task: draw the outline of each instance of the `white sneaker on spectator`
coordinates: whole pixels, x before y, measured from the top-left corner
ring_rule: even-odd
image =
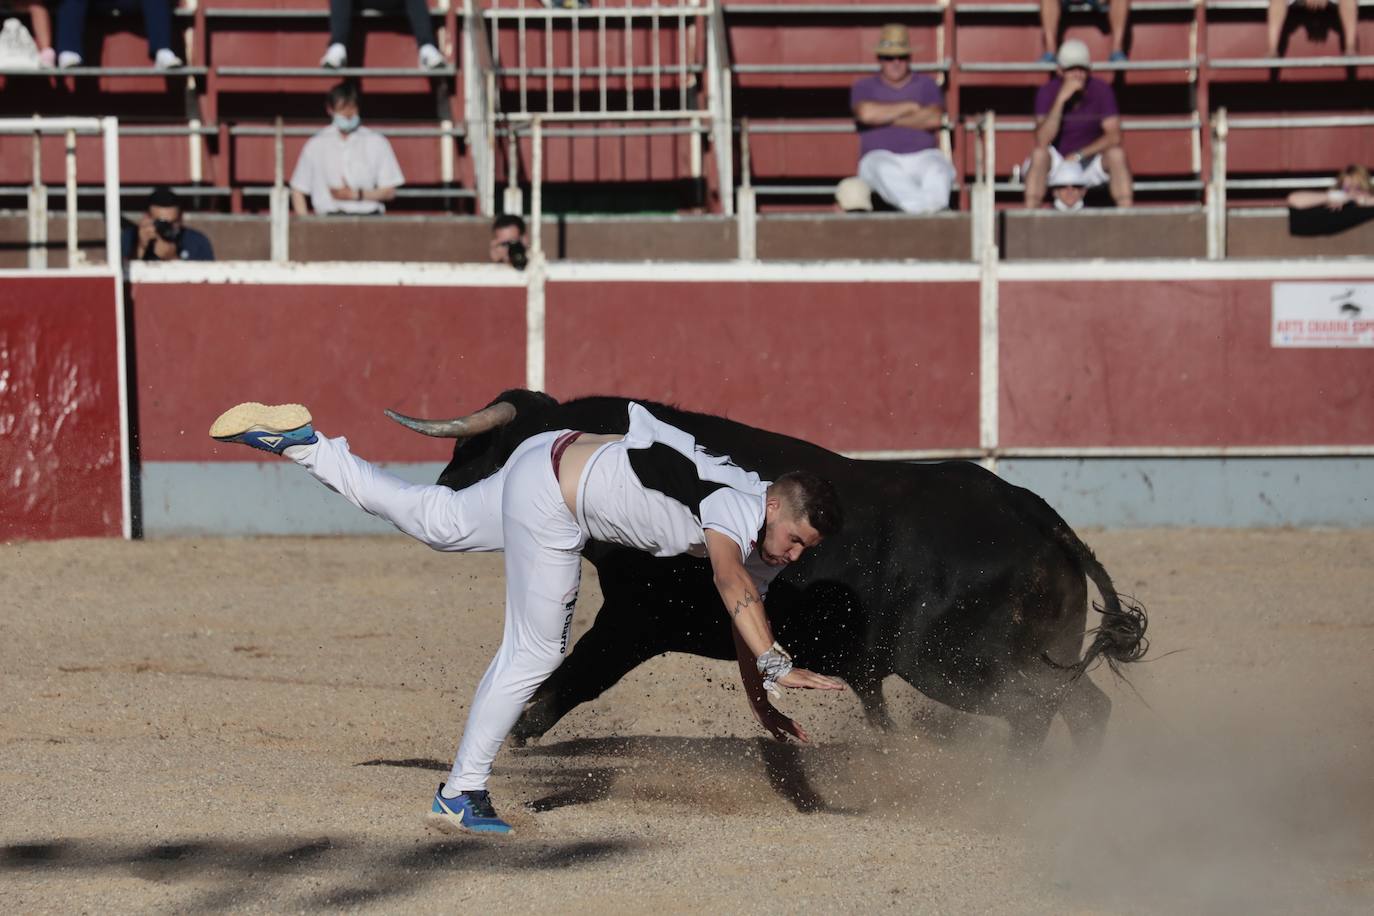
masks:
[[[57,60],[58,67],[63,69],[76,67],[80,67],[83,61],[81,56],[78,52],[63,51],[59,53]]]
[[[445,66],[446,61],[443,55],[438,48],[431,44],[425,44],[419,48],[418,57],[419,67],[423,69],[437,69]]]
[[[184,62],[168,48],[158,49],[155,55],[154,64],[155,68],[159,70],[167,70],[179,68],[184,66]]]
[[[321,67],[332,69],[338,69],[347,66],[347,51],[345,45],[338,43],[334,43],[329,45],[320,62]]]
[[[39,67],[43,69],[53,69],[56,65],[56,51],[51,48],[44,48],[39,53]]]

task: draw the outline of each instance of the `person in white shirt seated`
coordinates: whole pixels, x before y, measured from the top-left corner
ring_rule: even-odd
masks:
[[[397,188],[404,184],[404,177],[390,144],[382,134],[361,125],[357,92],[353,84],[342,82],[330,89],[326,97],[326,109],[333,123],[311,137],[302,150],[291,178],[293,212],[297,215],[342,213],[351,215],[384,213],[386,203],[394,199]]]

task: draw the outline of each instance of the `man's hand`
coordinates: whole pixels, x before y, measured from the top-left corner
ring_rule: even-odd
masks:
[[[777,684],[791,688],[798,688],[832,690],[844,689],[844,683],[836,679],[815,673],[805,669],[795,667],[785,675],[777,680]]]
[[[333,199],[341,201],[359,201],[363,199],[361,190],[350,188],[346,183],[339,187],[331,187],[330,192]]]
[[[155,241],[158,238],[152,216],[145,213],[138,225],[138,250],[140,254],[145,251],[148,243]]]
[[[1078,69],[1074,69],[1065,73],[1061,87],[1058,94],[1057,104],[1064,105],[1076,94],[1082,91],[1086,85],[1087,75],[1085,71]]]
[[[797,722],[781,712],[765,699],[759,703],[751,704],[751,708],[760,724],[767,730],[774,739],[784,743],[808,744],[810,740],[806,732]]]

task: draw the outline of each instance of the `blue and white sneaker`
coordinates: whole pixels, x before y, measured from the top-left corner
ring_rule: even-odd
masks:
[[[307,408],[299,404],[267,405],[256,402],[245,402],[230,408],[218,417],[209,429],[209,435],[219,441],[244,444],[257,449],[280,455],[287,447],[314,443],[318,440],[311,424],[312,418]]]
[[[506,835],[512,832],[511,826],[496,814],[487,790],[469,790],[453,798],[447,798],[442,795],[443,783],[435,794],[427,822],[434,828],[446,833],[471,832]]]

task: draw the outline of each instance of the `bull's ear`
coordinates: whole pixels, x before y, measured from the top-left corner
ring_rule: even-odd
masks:
[[[516,408],[508,402],[501,401],[465,417],[447,420],[432,420],[409,417],[390,409],[384,411],[385,415],[396,422],[412,430],[428,436],[443,438],[465,438],[472,437],[510,423],[516,418]]]

